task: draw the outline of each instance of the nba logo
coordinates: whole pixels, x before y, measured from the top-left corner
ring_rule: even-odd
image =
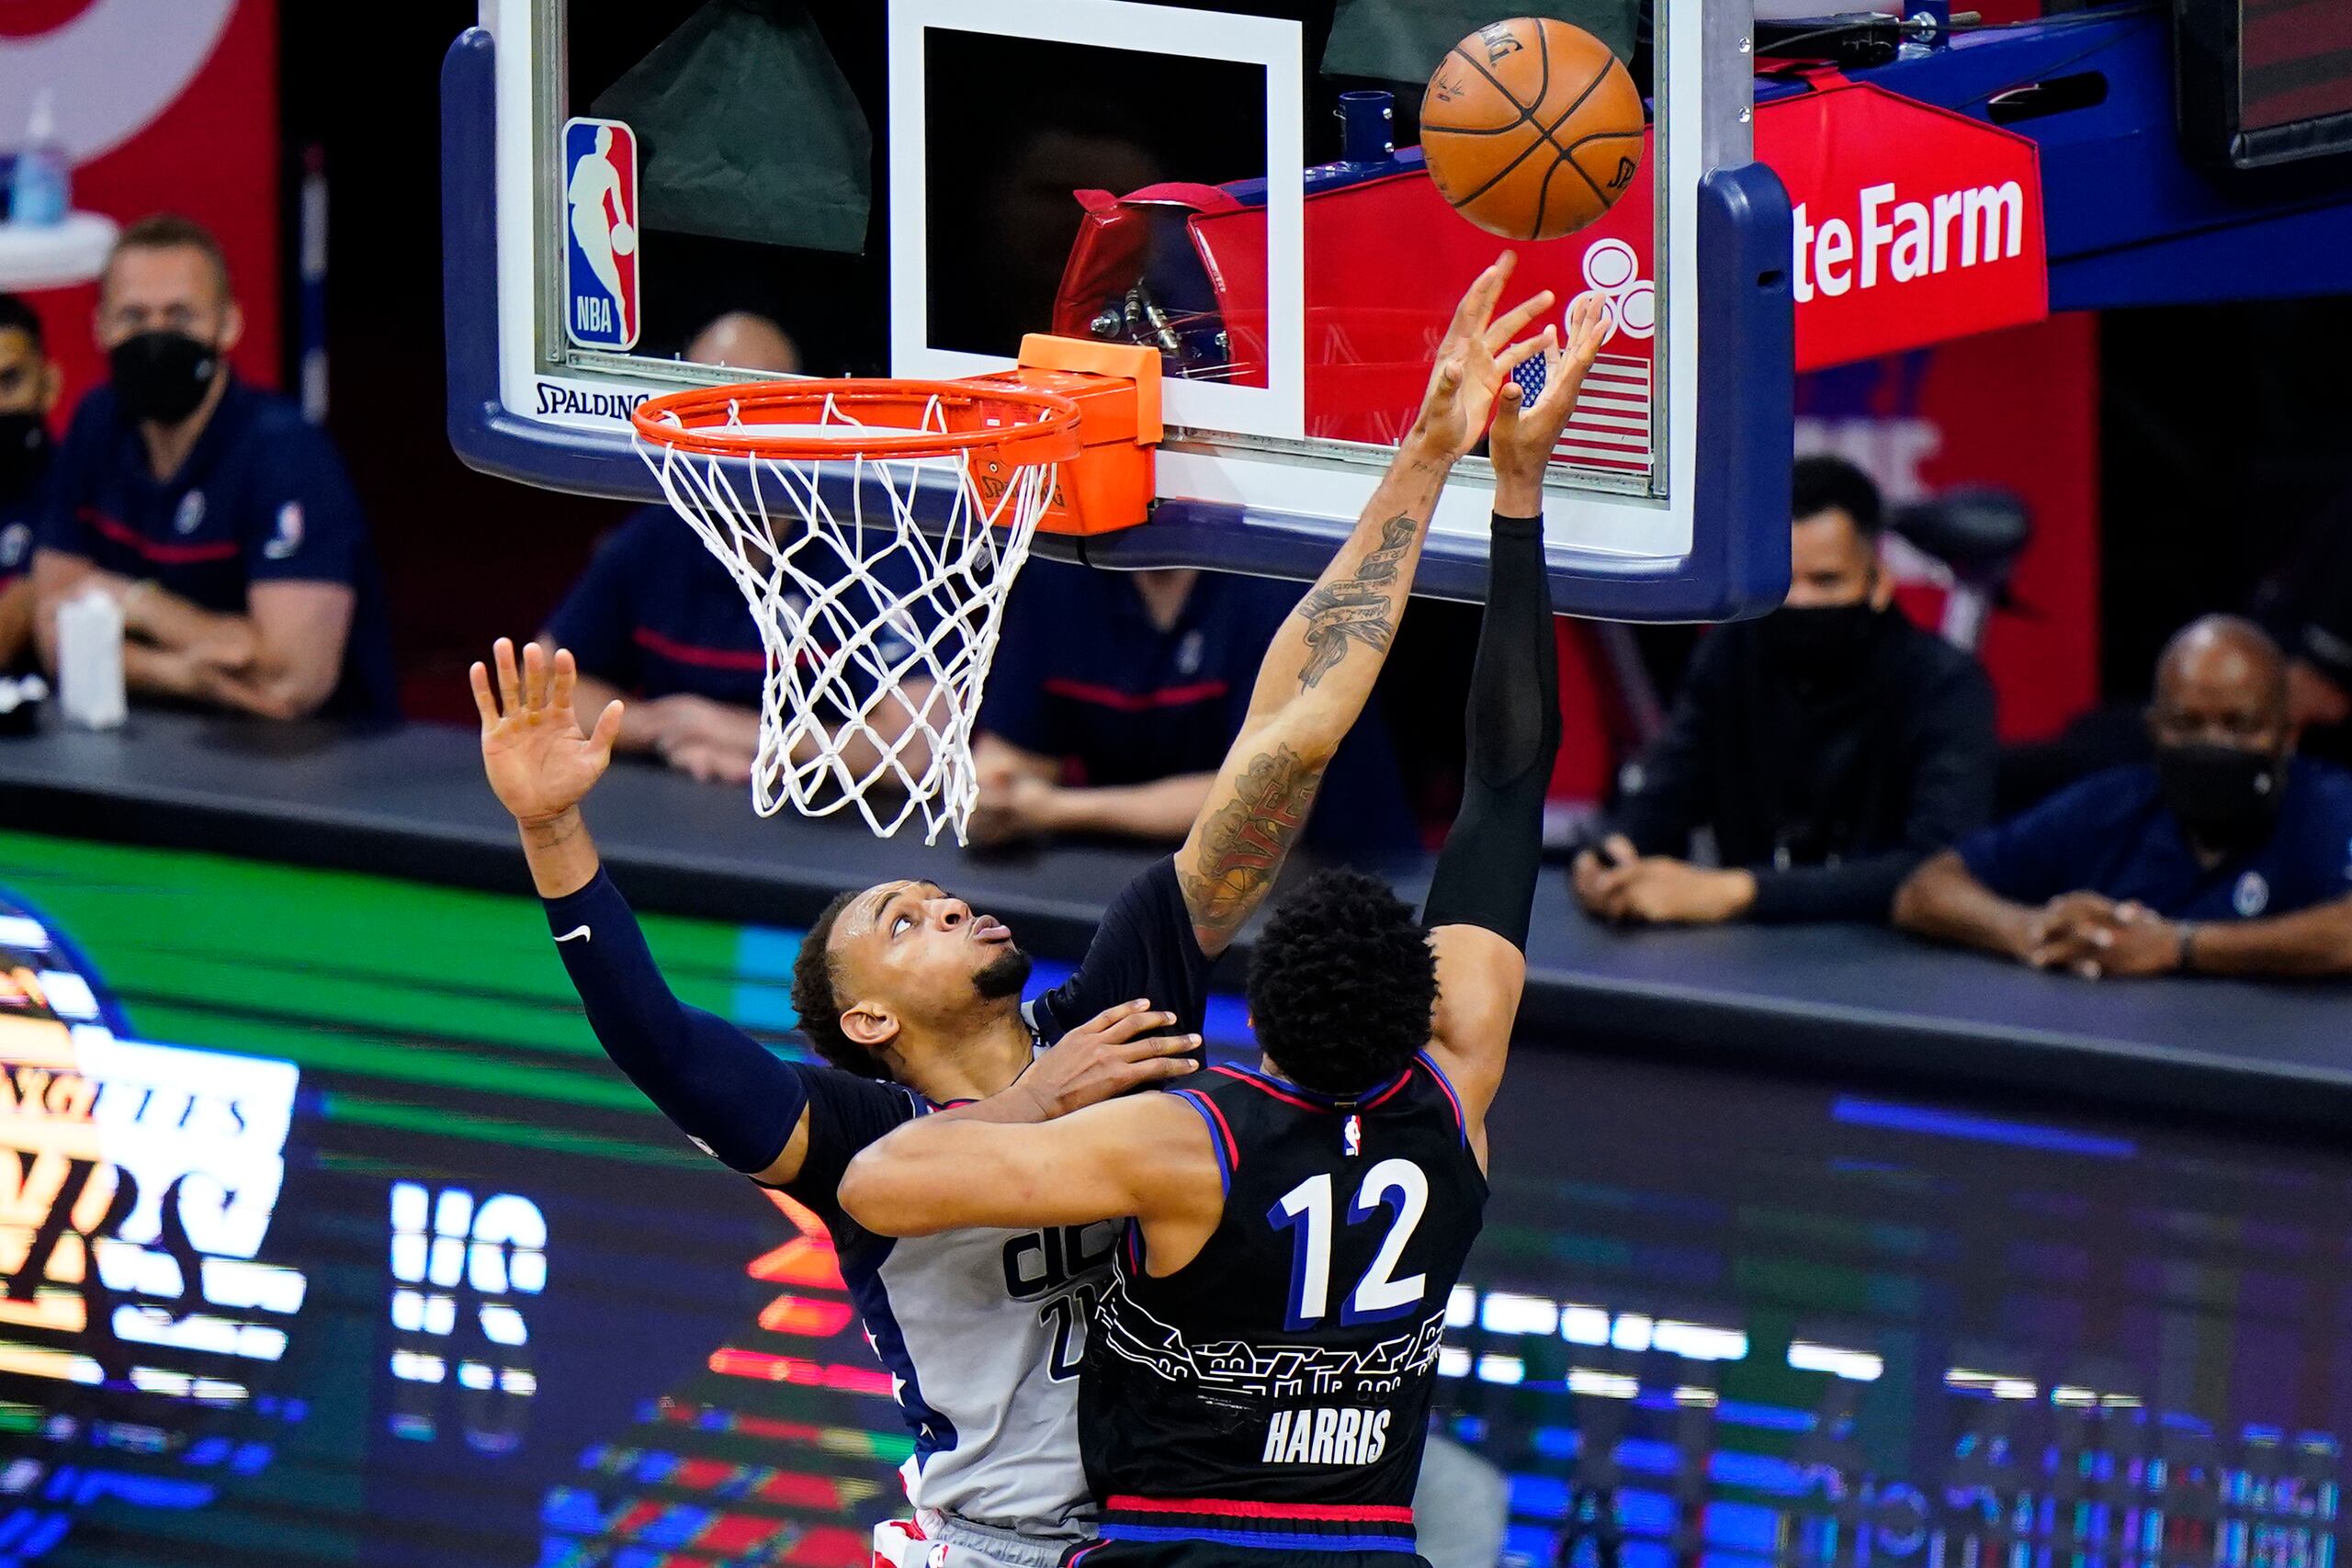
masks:
[[[617,121],[576,118],[567,122],[563,133],[567,242],[566,332],[571,344],[586,349],[628,350],[636,346],[639,326],[637,141],[630,128]]]

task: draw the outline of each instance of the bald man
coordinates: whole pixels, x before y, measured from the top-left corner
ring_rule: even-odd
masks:
[[[616,750],[650,757],[701,781],[739,784],[749,782],[758,750],[765,656],[757,625],[729,573],[669,507],[646,506],[613,531],[550,618],[538,639],[547,649],[570,648],[578,662],[577,705],[584,732],[611,701],[628,697]],[[684,355],[689,362],[747,373],[796,374],[802,364],[795,344],[774,321],[749,311],[720,315],[699,332]],[[905,731],[931,688],[910,680],[896,694],[873,693],[858,716],[867,728],[843,753],[851,772],[863,774]],[[922,758],[911,750],[904,753],[910,769],[920,773]],[[804,550],[797,564],[813,571],[820,565]]]
[[[1920,867],[1896,895],[1896,924],[1926,936],[1983,948],[2042,968],[2092,978],[2177,973],[2308,976],[2352,974],[2352,774],[2293,755],[2285,660],[2277,646],[2252,622],[2210,615],[2177,633],[2161,657],[2148,721],[2156,761],[2096,774],[2017,818],[1975,834]]]
[[[775,321],[752,311],[737,310],[721,315],[705,327],[689,346],[684,357],[695,364],[797,375],[802,371],[802,360],[797,344]]]

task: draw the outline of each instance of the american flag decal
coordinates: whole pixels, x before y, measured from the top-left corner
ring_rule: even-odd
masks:
[[[1622,474],[1649,475],[1655,465],[1652,434],[1652,365],[1647,356],[1599,355],[1579,391],[1578,400],[1554,453],[1555,461],[1572,468]],[[1541,393],[1547,376],[1541,357],[1530,359],[1513,374],[1529,402]]]

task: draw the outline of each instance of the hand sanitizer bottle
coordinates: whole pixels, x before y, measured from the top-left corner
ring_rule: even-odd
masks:
[[[122,610],[114,597],[94,588],[60,604],[57,610],[58,670],[61,710],[67,722],[96,730],[121,726],[127,714]]]
[[[10,216],[13,222],[38,227],[52,227],[63,224],[71,212],[71,161],[57,131],[53,91],[43,89],[36,97],[25,143],[16,160]]]

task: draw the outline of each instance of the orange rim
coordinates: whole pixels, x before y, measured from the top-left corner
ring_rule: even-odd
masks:
[[[1004,384],[908,379],[854,378],[760,382],[691,389],[648,399],[630,416],[639,437],[665,447],[708,456],[742,457],[912,459],[967,453],[1013,466],[1063,462],[1079,456],[1079,406],[1065,396]],[[934,402],[949,426],[945,431],[910,431],[904,425],[922,423]],[[828,404],[855,423],[822,423]],[[864,435],[851,434],[865,423],[896,427]]]

